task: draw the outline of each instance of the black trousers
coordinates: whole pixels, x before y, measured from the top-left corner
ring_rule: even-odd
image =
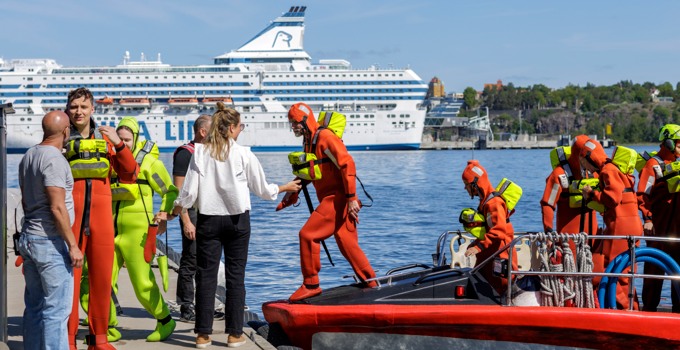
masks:
[[[246,291],[244,283],[250,235],[250,222],[249,211],[242,214],[227,216],[214,216],[198,214],[197,236],[196,245],[197,250],[196,299],[196,319],[194,332],[212,335],[213,317],[219,265],[223,252],[225,257],[225,285],[226,289],[225,312],[225,333],[240,336],[243,332],[244,312]]]
[[[193,306],[194,302],[194,285],[196,273],[196,241],[188,239],[184,234],[184,226],[182,221],[180,218],[180,227],[182,235],[182,251],[179,266],[176,295],[176,301],[181,306]],[[195,227],[197,224],[197,213],[195,209],[192,208],[187,210],[188,212],[191,222]]]

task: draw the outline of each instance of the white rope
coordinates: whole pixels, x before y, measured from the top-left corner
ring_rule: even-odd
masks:
[[[587,241],[587,235],[584,233],[576,235],[568,234],[561,234],[552,232],[546,233],[541,232],[532,236],[532,242],[538,241],[542,243],[539,249],[539,257],[541,261],[540,271],[548,271],[557,273],[564,272],[581,272],[592,273],[592,256]],[[593,308],[594,304],[593,295],[592,276],[567,276],[541,275],[541,306],[564,306],[565,301],[573,300],[574,306],[578,307]],[[575,260],[569,242],[573,240],[577,248]],[[562,246],[553,243],[552,249],[549,253],[546,244],[550,242],[562,242]],[[562,258],[562,264],[553,263],[560,254]]]

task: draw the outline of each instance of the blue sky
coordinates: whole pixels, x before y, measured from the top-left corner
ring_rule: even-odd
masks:
[[[292,5],[307,5],[305,47],[314,60],[340,58],[349,60],[355,68],[366,68],[373,64],[383,67],[411,67],[426,82],[436,75],[443,81],[448,92],[462,92],[468,85],[481,91],[483,84],[502,80],[522,87],[540,83],[554,88],[591,83],[598,85],[610,85],[622,80],[659,83],[668,81],[675,85],[680,79],[680,1],[438,1],[422,0],[358,1],[354,0],[332,1],[310,0],[298,3],[275,0],[194,0],[112,0],[108,1],[42,0],[1,0],[0,5],[0,56],[6,60],[14,58],[53,58],[63,66],[104,65],[119,65],[126,49],[136,61],[143,51],[152,60],[161,52],[164,63],[185,65],[210,64],[213,57],[238,48]]]

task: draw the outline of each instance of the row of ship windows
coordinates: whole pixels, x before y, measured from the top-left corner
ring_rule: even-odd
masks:
[[[324,78],[325,76],[338,78],[343,77],[379,77],[390,77],[388,76],[397,77],[403,77],[403,73],[398,74],[394,73],[389,74],[389,73],[384,74],[380,73],[362,73],[364,74],[356,73],[357,74],[351,73],[345,73],[341,74],[281,74],[266,74],[264,78],[291,78],[316,78],[320,77]]]
[[[309,78],[326,78],[326,74],[299,74],[301,75],[293,74],[292,77],[289,73],[285,75],[265,75],[265,78]],[[184,75],[180,76],[177,75],[170,76],[166,75],[160,76],[143,76],[135,75],[134,79],[177,79],[181,77],[181,79],[187,79],[188,76],[192,79],[196,79],[197,76],[193,75],[189,76]],[[356,78],[367,77],[375,77],[375,74],[335,74],[335,78],[345,77]],[[109,80],[113,80],[114,77],[118,80],[122,80],[122,76],[108,76],[105,77]],[[33,81],[35,77],[24,77],[23,79],[27,81]],[[250,79],[251,75],[246,74],[242,75],[242,79]],[[406,82],[398,82],[401,83],[422,83],[417,81],[408,81]],[[98,76],[98,80],[104,80],[105,76]],[[209,79],[214,79],[217,77],[210,74]],[[85,76],[80,76],[78,80],[85,80]],[[220,75],[216,78],[223,79],[225,75]],[[227,79],[233,79],[233,75],[228,75]],[[89,80],[95,80],[95,77],[91,76],[90,75]],[[48,77],[42,77],[43,82],[44,81],[48,80]],[[129,80],[133,77],[128,75],[125,78]],[[207,77],[201,74],[200,79],[204,79]],[[61,80],[66,80],[67,77],[61,76]],[[71,76],[70,80],[76,80],[76,77]],[[333,74],[328,74],[328,77],[333,78]],[[52,80],[57,80],[57,77],[52,77]],[[399,74],[398,77],[403,77],[403,74]],[[392,74],[393,78],[398,75]],[[376,76],[380,77],[383,75],[379,74]],[[386,74],[385,77],[390,76]]]
[[[421,82],[412,80],[413,81],[393,81],[388,81],[323,81],[318,81],[294,82],[296,81],[288,82],[264,82],[263,85],[266,86],[310,86],[343,85],[416,85],[421,84]]]
[[[424,89],[331,89],[325,89],[321,90],[278,90],[265,92],[256,90],[192,90],[160,91],[151,91],[152,95],[194,95],[199,96],[205,94],[230,95],[253,94],[259,94],[266,93],[270,95],[311,94],[364,94],[395,93],[424,92]],[[18,91],[16,92],[10,92],[0,93],[0,96],[10,97],[33,96],[67,96],[68,92],[64,91],[58,92],[32,92]],[[111,90],[107,91],[95,91],[96,96],[104,95],[113,96],[122,94],[143,96],[148,95],[150,91],[122,91]]]

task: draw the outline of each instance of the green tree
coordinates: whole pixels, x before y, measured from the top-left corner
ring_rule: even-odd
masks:
[[[470,87],[467,87],[464,91],[463,96],[465,105],[467,110],[477,109],[476,108],[478,104],[477,97],[477,92],[474,88]]]

